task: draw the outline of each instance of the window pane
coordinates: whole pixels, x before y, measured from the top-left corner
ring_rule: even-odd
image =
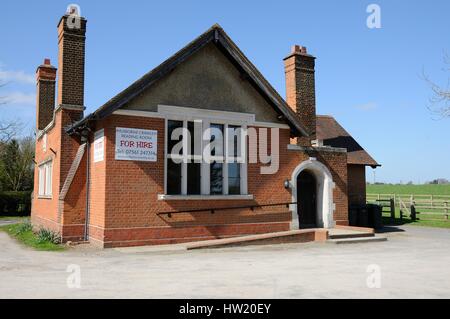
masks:
[[[200,122],[195,122],[189,121],[191,122],[187,122],[187,127],[189,132],[190,138],[190,149],[188,154],[191,155],[200,155],[202,154],[201,150],[202,136],[202,123]],[[196,147],[197,149],[194,148]]]
[[[223,180],[222,175],[223,177],[222,170],[223,164],[221,163],[213,162],[210,166],[210,194],[213,195],[223,194]]]
[[[228,138],[229,156],[231,157],[235,157],[239,156],[241,152],[240,152],[239,148],[241,144],[239,140],[240,136],[240,126],[229,125],[227,133],[228,133]]]
[[[168,120],[168,131],[167,140],[168,138],[167,146],[168,144],[167,150],[168,154],[171,154],[172,152],[172,148],[181,141],[182,141],[182,136],[179,137],[179,139],[172,140],[172,134],[175,129],[179,128],[183,128],[183,121],[178,121]]]
[[[50,162],[45,165],[46,167],[46,172],[45,191],[45,195],[51,196],[52,192],[52,163]]]
[[[222,124],[211,124],[210,127],[211,137],[210,142],[216,142],[214,146],[216,146],[215,147],[211,149],[211,155],[214,156],[222,156],[223,154],[223,143],[224,139],[223,135],[224,129],[224,125]]]
[[[228,166],[228,193],[231,194],[240,194],[240,164],[238,163],[229,163]]]
[[[40,195],[44,195],[44,186],[45,172],[44,165],[43,165],[41,166],[40,166],[38,171],[39,173],[39,181],[38,194]]]
[[[187,194],[189,195],[200,194],[201,176],[201,167],[200,163],[188,163],[187,166],[187,177],[188,175],[187,184]]]
[[[181,194],[181,163],[174,163],[171,159],[167,159],[167,194],[173,195],[177,195]]]

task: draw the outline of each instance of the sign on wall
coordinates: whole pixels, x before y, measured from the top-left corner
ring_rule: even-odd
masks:
[[[104,160],[104,129],[103,129],[96,131],[94,134],[94,141],[93,145],[94,149],[94,163],[99,162]]]
[[[150,130],[116,127],[115,160],[148,161],[157,161],[157,130]]]

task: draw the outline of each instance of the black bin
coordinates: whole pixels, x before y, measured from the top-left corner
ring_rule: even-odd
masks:
[[[368,209],[368,217],[369,227],[376,229],[379,229],[383,227],[382,220],[382,206],[375,204],[369,204],[367,205]]]

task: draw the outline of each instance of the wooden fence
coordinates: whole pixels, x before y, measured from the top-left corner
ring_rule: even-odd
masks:
[[[372,202],[385,203],[390,200],[391,212],[392,214],[392,204],[395,212],[395,207],[399,208],[401,220],[405,216],[409,217],[413,220],[417,220],[417,215],[420,215],[420,220],[444,221],[448,221],[450,209],[450,195],[428,195],[422,194],[418,195],[412,194],[408,195],[404,194],[367,194],[367,201]]]

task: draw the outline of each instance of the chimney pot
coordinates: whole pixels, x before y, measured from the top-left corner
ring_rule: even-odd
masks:
[[[51,65],[50,59],[49,58],[45,58],[44,61],[44,65]]]
[[[307,48],[303,46],[298,45],[294,45],[293,47],[292,45],[291,53],[294,54],[307,54]]]

